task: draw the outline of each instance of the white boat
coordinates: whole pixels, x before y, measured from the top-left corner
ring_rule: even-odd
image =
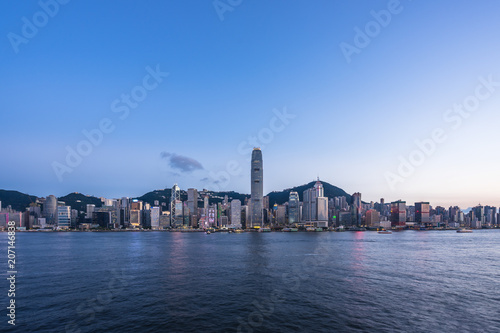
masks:
[[[458,228],[457,233],[472,233],[473,231],[474,230],[466,229],[459,229]]]

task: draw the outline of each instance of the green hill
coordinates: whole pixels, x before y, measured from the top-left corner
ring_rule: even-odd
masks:
[[[2,208],[11,205],[14,210],[23,211],[31,204],[36,202],[37,197],[21,193],[17,191],[0,190],[0,201],[2,201]],[[75,192],[58,198],[59,201],[64,201],[66,205],[70,206],[79,211],[86,211],[86,204],[93,204],[97,207],[103,206],[100,198],[85,195],[80,193]],[[281,191],[275,191],[268,194],[269,198],[270,209],[275,203],[282,204],[288,201],[290,191],[297,191],[302,202],[303,198],[303,191],[314,186],[315,182],[313,182]],[[167,188],[160,190],[154,190],[134,199],[140,200],[153,206],[156,200],[161,204],[166,203],[167,208],[170,201],[171,189]],[[229,200],[238,199],[244,204],[246,198],[250,198],[250,194],[242,194],[234,191],[222,192],[218,192],[208,191],[209,199],[210,204],[218,203],[223,201],[226,194]],[[345,196],[348,203],[351,203],[351,196],[343,190],[326,182],[322,182],[324,189],[324,195],[329,198],[340,196]],[[187,200],[187,192],[181,189],[180,194],[182,202]],[[199,207],[203,206],[201,196],[198,202]]]
[[[0,200],[2,204],[2,209],[3,209],[10,205],[14,209],[21,212],[25,211],[26,207],[29,207],[30,203],[35,203],[37,198],[36,196],[32,196],[17,191],[9,190],[0,190]]]
[[[268,194],[270,207],[272,207],[275,203],[279,204],[283,204],[289,200],[289,193],[292,191],[296,191],[299,195],[300,201],[303,201],[303,192],[309,188],[314,187],[316,180],[309,183],[299,186],[281,191],[275,191]],[[341,196],[345,196],[348,203],[352,202],[351,196],[342,189],[323,181],[321,181],[324,188],[324,196],[330,198]]]
[[[71,206],[71,208],[80,211],[86,212],[86,204],[93,204],[97,207],[102,207],[102,201],[98,198],[92,196],[88,196],[80,193],[75,192],[59,198],[57,200],[65,202],[66,205]]]

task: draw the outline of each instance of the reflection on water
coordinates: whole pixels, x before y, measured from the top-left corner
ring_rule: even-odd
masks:
[[[500,292],[497,285],[500,280],[500,231],[490,230],[464,234],[442,231],[407,231],[385,236],[374,232],[314,233],[264,233],[222,234],[147,232],[100,233],[18,233],[19,284],[16,296],[19,332],[64,331],[64,324],[76,320],[82,332],[185,332],[234,332],[242,321],[247,325],[250,314],[263,320],[248,327],[255,332],[343,331],[440,332],[497,332],[500,325],[494,310],[500,308]],[[107,290],[111,271],[120,272],[127,285],[89,321],[84,320],[79,305]],[[275,303],[269,301],[278,290],[283,301]],[[1,238],[1,244],[6,249],[6,238]],[[284,283],[284,275],[288,277],[289,284]]]

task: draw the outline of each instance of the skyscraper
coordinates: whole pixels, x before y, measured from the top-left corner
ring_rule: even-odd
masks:
[[[44,217],[46,218],[47,224],[54,224],[56,223],[57,215],[57,198],[53,195],[49,195],[46,199],[44,205]]]
[[[61,228],[68,229],[71,225],[71,207],[69,206],[58,206],[57,209],[57,223],[59,228]]]
[[[177,184],[174,184],[174,185],[171,190],[170,205],[170,209],[171,227],[174,227],[175,223],[175,219],[178,214],[177,210],[178,206],[178,201],[180,201],[180,189]],[[180,207],[181,213],[182,216],[182,204]]]
[[[189,188],[187,193],[188,193],[187,207],[188,207],[190,213],[189,217],[190,223],[192,227],[197,227],[198,217],[198,193],[197,189],[191,188]]]
[[[391,225],[394,227],[404,227],[406,224],[406,202],[404,201],[398,200],[400,201],[392,202],[391,205]]]
[[[361,225],[362,207],[361,193],[357,192],[352,195],[352,205],[353,223],[354,225],[359,226]]]
[[[86,217],[87,219],[91,219],[92,218],[92,214],[95,210],[95,205],[93,204],[87,204],[86,207]]]
[[[258,148],[254,148],[252,153],[251,166],[251,208],[250,223],[250,227],[263,227],[263,166],[262,151]]]
[[[154,230],[156,230],[160,228],[160,207],[156,206],[151,208],[151,228]]]
[[[415,204],[415,222],[423,224],[430,223],[430,206],[429,202],[418,202],[416,203]]]
[[[314,225],[316,227],[328,227],[328,198],[324,197],[324,191],[322,183],[318,180],[313,188],[309,188],[303,192],[303,213],[302,218],[306,224]]]
[[[230,206],[231,208],[231,216],[230,227],[238,229],[242,228],[241,227],[241,201],[237,199],[233,199]]]
[[[371,209],[366,212],[366,225],[370,226],[371,227],[378,227],[380,224],[380,213],[374,209]]]
[[[289,195],[289,199],[288,210],[289,210],[288,215],[289,216],[288,223],[291,224],[299,223],[300,221],[300,210],[299,212],[300,206],[299,195],[296,191],[291,191]]]

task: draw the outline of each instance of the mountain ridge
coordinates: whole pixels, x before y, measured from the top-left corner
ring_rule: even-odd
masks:
[[[38,199],[42,198],[12,190],[4,190],[0,189],[0,199],[3,209],[10,205],[13,209],[23,212],[31,203],[35,203]],[[100,198],[95,196],[87,195],[77,192],[73,192],[61,197],[57,197],[58,201],[62,201],[66,204],[79,211],[86,211],[86,204],[93,204],[97,207],[101,207],[103,204]],[[268,192],[270,209],[275,204],[283,204],[288,201],[290,191],[297,191],[302,202],[303,198],[303,191],[314,186],[317,181],[313,181],[308,183],[279,191]],[[153,206],[155,201],[158,200],[160,205],[164,202],[168,207],[171,191],[170,187],[165,189],[149,191],[141,196],[130,198],[143,201]],[[212,204],[224,201],[224,196],[227,195],[229,200],[238,199],[244,204],[246,198],[250,198],[250,194],[241,193],[233,191],[207,191],[210,198],[209,201]],[[348,203],[350,203],[352,196],[340,188],[324,181],[320,181],[323,185],[325,197],[332,198],[338,196],[345,196]],[[187,200],[187,191],[181,189],[180,194],[182,202]],[[199,197],[198,202],[204,201]]]

